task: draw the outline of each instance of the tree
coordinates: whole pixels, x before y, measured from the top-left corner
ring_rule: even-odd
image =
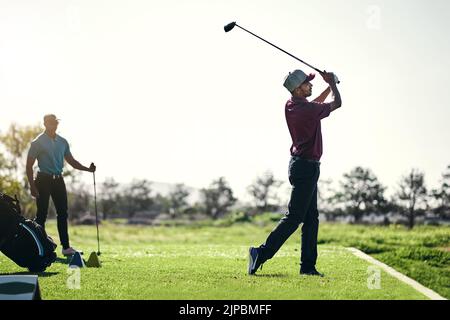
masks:
[[[129,218],[132,218],[137,212],[142,211],[149,210],[153,203],[151,196],[151,182],[145,179],[140,180],[133,180],[128,188],[126,188],[124,192],[124,196],[122,202],[125,210],[128,214]]]
[[[11,170],[13,169],[13,165],[8,161],[6,159],[3,153],[0,153],[0,187],[1,187],[0,191],[1,191],[7,194],[11,194],[11,191],[17,192],[18,191],[13,188],[13,190],[7,190],[8,186],[10,186],[13,181],[20,187],[20,185],[16,179],[11,175]]]
[[[329,220],[334,220],[339,216],[343,214],[343,211],[338,209],[336,206],[337,202],[335,198],[336,191],[332,187],[333,182],[332,179],[320,179],[318,182],[318,203],[319,211],[325,215],[326,220],[331,221]]]
[[[233,192],[226,181],[224,177],[220,177],[220,178],[212,182],[209,188],[205,188],[200,190],[200,194],[201,198],[202,206],[206,214],[210,216],[215,219],[226,214],[229,208],[236,203],[237,199],[233,196]]]
[[[186,209],[188,205],[187,198],[189,197],[190,193],[189,191],[184,184],[176,184],[173,190],[169,193],[168,197],[170,208],[170,213],[171,213],[173,217],[175,217],[179,215]]]
[[[15,169],[14,168],[13,164],[9,161],[8,162],[4,154],[0,152],[0,173],[7,175],[5,174],[12,171],[11,170]]]
[[[168,213],[171,209],[171,202],[169,198],[159,193],[157,193],[153,198],[153,202],[152,209],[157,212],[160,213]]]
[[[427,206],[427,192],[424,181],[424,174],[418,170],[412,169],[409,174],[402,177],[399,183],[399,189],[396,193],[399,203],[401,210],[401,214],[407,217],[408,221],[408,227],[411,229],[415,226],[415,217],[424,213],[424,210]]]
[[[109,215],[116,214],[120,212],[119,203],[119,196],[120,198],[119,189],[119,184],[112,178],[106,178],[104,182],[101,184],[100,193],[101,202],[103,215],[103,219],[107,219]]]
[[[440,182],[441,184],[438,189],[433,189],[431,194],[437,202],[437,206],[433,210],[437,215],[445,219],[450,219],[450,165],[448,165],[445,172],[443,174]]]
[[[28,185],[25,172],[26,153],[31,142],[42,130],[39,125],[23,126],[13,123],[6,132],[0,135],[0,142],[3,146],[5,152],[1,154],[0,165],[0,185],[2,192],[12,195],[17,195],[20,201],[23,215],[27,217],[32,218],[35,212],[35,204],[31,196],[28,191]]]
[[[271,205],[270,202],[271,200],[276,201],[278,200],[275,190],[282,185],[282,182],[276,179],[271,171],[267,171],[261,176],[256,178],[256,179],[247,189],[249,193],[253,198],[258,212],[263,212],[267,211],[271,208],[275,207],[275,205]]]
[[[85,184],[80,182],[76,184],[71,185],[70,189],[67,190],[68,196],[68,210],[69,216],[71,220],[78,220],[83,216],[89,213],[90,204],[93,197]]]
[[[81,183],[81,179],[80,179],[82,175],[81,171],[78,170],[70,166],[65,166],[62,174],[64,178],[64,180],[68,182],[67,184],[70,186],[77,185]]]
[[[21,126],[13,122],[6,133],[0,135],[0,141],[4,146],[6,150],[10,155],[10,159],[15,176],[17,180],[20,180],[22,173],[25,174],[25,165],[26,161],[25,157],[31,142],[35,138],[40,134],[43,130],[40,125],[33,125]]]
[[[344,212],[347,212],[353,216],[355,224],[356,223],[360,222],[363,216],[368,213],[384,213],[384,206],[386,202],[384,195],[385,187],[381,185],[376,176],[372,173],[370,169],[366,169],[361,167],[356,167],[348,173],[344,174],[344,180],[340,182],[342,190],[335,193],[333,200],[340,202]]]
[[[13,177],[7,174],[4,174],[0,173],[0,192],[4,193],[13,197],[16,195],[20,197],[22,189],[20,183]],[[1,158],[1,153],[0,156]]]

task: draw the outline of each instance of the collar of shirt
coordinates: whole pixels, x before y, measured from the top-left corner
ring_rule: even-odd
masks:
[[[59,137],[57,133],[55,136],[55,138],[50,137],[46,132],[44,132],[45,136],[49,139],[54,141],[58,141]]]
[[[297,104],[303,102],[308,102],[308,100],[304,97],[291,97],[291,101],[295,104]]]

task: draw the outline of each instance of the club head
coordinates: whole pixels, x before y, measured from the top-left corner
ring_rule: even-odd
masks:
[[[236,23],[237,22],[232,22],[224,26],[224,28],[225,32],[229,32],[230,31],[235,27]]]

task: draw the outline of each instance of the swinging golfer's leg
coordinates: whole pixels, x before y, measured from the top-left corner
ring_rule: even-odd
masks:
[[[68,212],[67,195],[65,184],[63,178],[55,179],[52,190],[52,199],[55,205],[56,210],[57,214],[57,226],[60,239],[63,249],[67,249],[71,246],[69,245],[68,224],[68,217],[67,210]]]
[[[307,166],[300,162],[291,164],[290,177],[290,181],[292,185],[292,189],[291,196],[288,207],[288,212],[285,217],[282,218],[277,226],[270,234],[264,244],[259,247],[259,253],[263,261],[271,259],[283,244],[304,220],[316,187],[318,176],[315,169]]]
[[[301,262],[301,270],[306,271],[314,269],[316,264],[317,256],[317,241],[318,233],[319,221],[318,217],[319,215],[317,207],[317,187],[314,192],[311,200],[309,209],[306,215],[302,229],[302,239]]]

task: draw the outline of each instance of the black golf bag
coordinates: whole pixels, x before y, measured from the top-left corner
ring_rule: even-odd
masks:
[[[26,268],[31,272],[42,272],[56,260],[56,255],[55,250],[57,246],[51,237],[48,236],[42,226],[31,220],[25,219],[21,214],[20,206],[17,197],[15,199],[0,192],[0,251],[20,266]]]

